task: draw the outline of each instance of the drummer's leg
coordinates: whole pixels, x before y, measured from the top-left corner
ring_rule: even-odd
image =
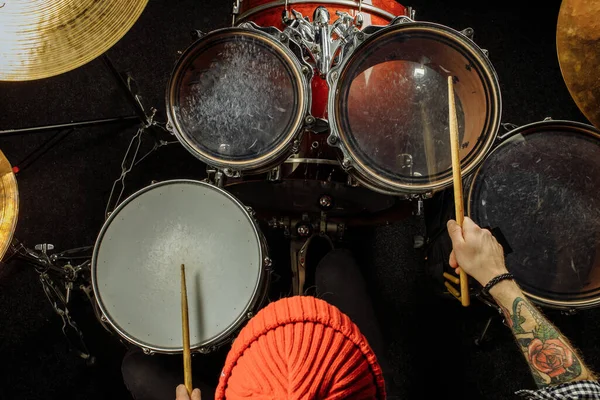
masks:
[[[173,355],[156,354],[151,356],[144,354],[138,347],[132,347],[125,356],[122,363],[122,374],[125,385],[135,400],[154,400],[175,399],[175,389],[179,384],[183,383],[183,364],[181,356]],[[200,388],[202,395],[202,399],[214,399],[214,388],[208,386],[202,383],[201,378],[194,373],[193,386]],[[198,363],[194,363],[192,370],[198,372]]]
[[[319,263],[316,269],[315,283],[317,292],[317,296],[337,307],[348,316],[355,323],[366,338],[376,355],[384,374],[389,392],[393,392],[393,373],[387,361],[385,344],[363,276],[357,263],[351,252],[345,249],[337,249],[328,253]]]

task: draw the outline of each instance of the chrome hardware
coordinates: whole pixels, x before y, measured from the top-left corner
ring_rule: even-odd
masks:
[[[300,13],[292,9],[292,18],[289,18],[285,11],[281,21],[287,26],[279,37],[281,41],[286,41],[289,37],[303,47],[311,56],[309,62],[312,63],[321,76],[326,76],[334,63],[339,61],[343,58],[343,54],[335,60],[333,56],[339,52],[343,52],[343,46],[350,41],[352,36],[357,32],[357,28],[362,24],[362,0],[359,0],[359,12],[356,21],[350,14],[343,12],[335,12],[338,17],[335,21],[331,22],[331,15],[326,7],[320,6],[315,9],[312,22]]]
[[[472,40],[474,36],[474,32],[473,28],[468,27],[460,32],[462,34]]]
[[[331,208],[333,204],[333,198],[329,195],[322,195],[319,199],[319,206],[324,209],[326,210]]]
[[[269,269],[272,265],[273,263],[271,258],[267,257],[265,257],[263,261],[263,264],[265,268]]]
[[[417,211],[416,215],[419,216],[423,215],[423,209],[424,203],[422,198],[420,196],[417,201]]]
[[[45,244],[38,244],[34,246],[34,249],[38,251],[40,251],[44,253],[47,253],[47,251],[50,251],[54,249],[54,245],[53,244],[49,244],[43,243]]]

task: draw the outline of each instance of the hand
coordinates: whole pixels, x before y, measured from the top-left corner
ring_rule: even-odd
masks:
[[[186,387],[182,384],[181,384],[177,386],[176,391],[176,400],[190,400]],[[191,400],[201,400],[201,394],[200,390],[196,388],[197,389],[194,389],[191,396]]]
[[[456,268],[460,267],[463,271],[474,278],[483,286],[487,284],[491,279],[498,275],[508,272],[505,265],[503,248],[497,241],[488,229],[482,229],[469,218],[465,216],[462,229],[454,220],[449,220],[447,224],[448,232],[452,241],[453,249],[450,255],[449,263],[452,268]]]

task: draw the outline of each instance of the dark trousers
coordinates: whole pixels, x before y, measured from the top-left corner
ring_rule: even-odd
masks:
[[[377,356],[385,376],[388,393],[392,391],[392,375],[386,359],[383,339],[375,315],[371,300],[368,295],[365,282],[356,261],[348,250],[338,249],[330,252],[319,262],[315,274],[315,283],[317,296],[337,307],[348,316],[359,328]],[[122,371],[124,382],[135,400],[163,400],[174,399],[176,385],[183,383],[182,357],[177,355],[145,355],[140,349],[134,348],[125,355],[122,365]],[[224,363],[227,347],[220,353],[193,357],[194,386],[202,390],[202,399],[214,399],[214,393],[221,367]]]

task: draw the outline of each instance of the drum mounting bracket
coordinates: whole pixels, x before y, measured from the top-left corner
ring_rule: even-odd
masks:
[[[340,62],[344,56],[344,47],[354,35],[360,34],[359,28],[362,24],[359,18],[354,18],[348,13],[336,11],[338,17],[335,21],[331,21],[331,15],[326,7],[320,6],[315,9],[312,22],[300,13],[292,9],[292,19],[284,15],[281,20],[287,25],[283,32],[284,36],[288,37],[297,44],[301,46],[310,57],[310,62],[323,78],[327,75],[332,66]]]

